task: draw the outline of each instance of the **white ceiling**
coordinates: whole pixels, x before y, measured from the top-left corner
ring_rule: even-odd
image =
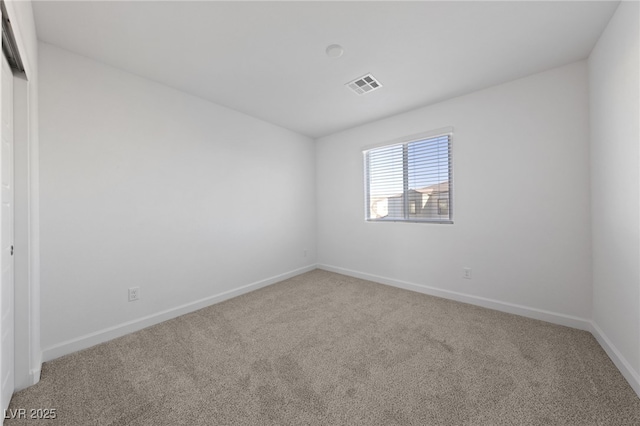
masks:
[[[38,36],[41,40],[309,136],[318,137],[371,121],[586,58],[615,10],[619,2],[267,2],[152,2],[142,1],[82,2],[33,1]],[[353,93],[343,84],[370,72],[385,86],[361,97]],[[341,58],[329,58],[325,53],[326,46],[336,43],[342,45],[346,51]]]

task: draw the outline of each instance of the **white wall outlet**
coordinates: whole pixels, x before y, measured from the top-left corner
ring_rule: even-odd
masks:
[[[128,298],[129,302],[135,301],[139,300],[140,294],[140,288],[138,287],[133,287],[128,289]]]
[[[303,251],[303,257],[307,258],[305,257],[307,257],[307,253],[308,251],[309,250],[305,249]]]
[[[464,267],[463,270],[463,278],[467,279],[471,279],[472,277],[472,269],[467,267]]]

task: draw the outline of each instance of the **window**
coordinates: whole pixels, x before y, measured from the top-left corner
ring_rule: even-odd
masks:
[[[364,151],[365,166],[366,212],[366,221],[396,221],[452,223],[452,205],[451,201],[452,183],[451,148],[451,132],[432,136],[411,138],[406,142],[392,144]]]

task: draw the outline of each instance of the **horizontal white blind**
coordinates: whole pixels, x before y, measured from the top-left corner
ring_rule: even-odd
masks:
[[[366,219],[372,221],[411,221],[452,223],[451,193],[452,189],[451,144],[450,134],[446,134],[399,144],[385,146],[365,151]]]

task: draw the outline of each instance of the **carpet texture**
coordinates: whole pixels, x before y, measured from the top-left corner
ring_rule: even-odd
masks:
[[[590,333],[583,331],[411,292],[320,270],[316,270],[62,358],[44,364],[40,383],[14,395],[10,409],[56,409],[56,420],[4,420],[9,425],[194,425],[640,425],[640,400]]]

